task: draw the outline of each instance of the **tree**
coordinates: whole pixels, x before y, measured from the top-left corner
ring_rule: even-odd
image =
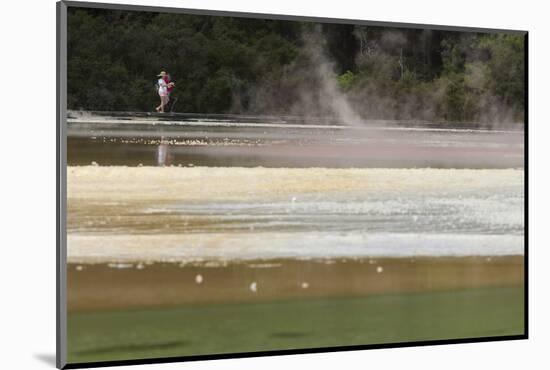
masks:
[[[70,109],[136,111],[151,111],[159,99],[155,89],[156,75],[162,70],[168,70],[176,82],[177,109],[185,112],[332,115],[330,98],[336,92],[326,93],[326,86],[339,86],[339,98],[364,119],[408,119],[450,121],[501,121],[522,120],[524,107],[524,38],[520,35],[500,33],[491,34],[383,27],[209,16],[76,8],[70,8],[68,19],[68,105]],[[319,50],[312,54],[310,37],[317,34],[314,43]]]

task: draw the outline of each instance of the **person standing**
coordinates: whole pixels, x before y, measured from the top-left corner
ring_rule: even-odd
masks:
[[[157,84],[158,86],[158,93],[160,97],[160,105],[155,108],[156,111],[160,113],[164,113],[164,108],[168,102],[169,100],[169,95],[168,90],[169,84],[165,82],[164,77],[168,74],[164,71],[163,71],[156,77],[159,77]]]

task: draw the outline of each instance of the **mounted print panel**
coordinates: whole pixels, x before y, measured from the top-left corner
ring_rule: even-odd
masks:
[[[70,367],[168,361],[526,338],[526,213],[526,32],[206,11],[65,2],[59,3],[59,126],[58,367]]]

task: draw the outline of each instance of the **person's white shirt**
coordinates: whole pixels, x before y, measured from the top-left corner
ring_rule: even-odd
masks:
[[[168,86],[166,82],[165,82],[163,78],[160,78],[158,81],[159,91],[159,95],[167,95],[168,93]]]

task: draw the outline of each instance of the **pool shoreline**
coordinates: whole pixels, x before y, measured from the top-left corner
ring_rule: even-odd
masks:
[[[183,263],[150,263],[68,264],[68,312],[78,312],[177,306],[186,305],[268,302],[317,298],[360,297],[392,293],[451,291],[472,288],[518,286],[524,284],[524,256],[519,256],[473,257],[417,257],[395,258],[295,259],[283,259],[247,261],[207,261]]]

